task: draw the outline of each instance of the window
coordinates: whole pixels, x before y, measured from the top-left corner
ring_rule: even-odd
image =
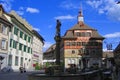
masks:
[[[79,37],[81,37],[81,33],[80,32],[76,32],[76,36]]]
[[[86,44],[86,42],[82,42],[82,46],[85,46]]]
[[[2,40],[2,44],[1,42],[2,46],[2,49],[6,49],[6,40]]]
[[[8,61],[8,65],[11,66],[12,66],[12,55],[9,55]]]
[[[66,46],[70,46],[70,42],[66,42]]]
[[[30,47],[28,47],[28,53],[30,53]]]
[[[18,56],[16,56],[15,59],[15,66],[18,66]]]
[[[75,50],[72,50],[72,54],[76,53],[75,52]]]
[[[20,65],[23,66],[23,57],[21,57],[21,60]]]
[[[23,33],[24,32],[20,31],[20,38],[23,38]]]
[[[27,40],[27,35],[25,33],[24,38],[24,40]]]
[[[81,37],[85,37],[85,32],[82,32],[81,35]]]
[[[24,52],[26,52],[26,48],[28,47],[24,45]]]
[[[28,37],[28,42],[31,42],[31,37]]]
[[[19,29],[15,27],[14,28],[14,34],[17,35],[18,35],[18,33]]]
[[[22,50],[22,45],[23,44],[19,43],[19,50]]]
[[[10,47],[12,47],[12,41],[14,40],[10,39]]]
[[[87,32],[86,35],[87,37],[91,37],[91,33],[89,32]]]
[[[75,46],[76,44],[76,42],[72,42],[72,46]]]
[[[2,27],[2,32],[3,34],[7,34],[7,28],[4,24]]]
[[[81,46],[81,42],[77,42],[77,46]]]
[[[15,48],[17,48],[17,43],[14,39],[13,42],[13,48],[17,49]]]
[[[32,47],[31,49],[31,55],[32,53]]]

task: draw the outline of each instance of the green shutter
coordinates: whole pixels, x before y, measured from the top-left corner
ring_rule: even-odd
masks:
[[[31,49],[31,55],[32,53],[32,47]]]
[[[30,53],[30,47],[28,47],[28,53]]]
[[[25,33],[24,38],[24,40],[27,40],[27,35]]]
[[[19,43],[19,50],[22,50],[22,45],[23,44]]]
[[[12,41],[14,40],[10,39],[10,47],[12,47]]]
[[[14,34],[17,35],[18,35],[18,33],[19,29],[15,27],[14,28]]]
[[[24,52],[26,52],[26,47],[28,47],[24,45]]]
[[[20,38],[23,38],[23,33],[24,32],[20,31]]]
[[[28,42],[31,42],[31,37],[28,37]]]

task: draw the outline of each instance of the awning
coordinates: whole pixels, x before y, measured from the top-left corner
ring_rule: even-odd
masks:
[[[55,59],[53,60],[43,60],[43,62],[55,62],[57,60]]]

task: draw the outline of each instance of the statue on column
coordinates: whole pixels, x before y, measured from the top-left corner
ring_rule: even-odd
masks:
[[[57,21],[56,30],[56,36],[60,36],[60,31],[61,23],[58,19]]]

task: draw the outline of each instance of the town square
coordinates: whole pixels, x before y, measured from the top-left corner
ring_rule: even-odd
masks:
[[[120,80],[120,32],[119,28],[120,22],[120,0],[74,0],[76,1],[70,0],[52,0],[48,2],[48,0],[35,1],[29,0],[24,1],[24,0],[19,1],[13,0],[0,0],[0,80]]]

